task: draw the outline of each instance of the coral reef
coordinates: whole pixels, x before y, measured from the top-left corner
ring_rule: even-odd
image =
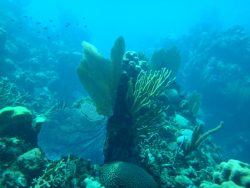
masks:
[[[188,74],[184,74],[184,78],[197,76],[202,79],[194,79],[192,87],[196,87],[198,83],[202,84],[199,94],[194,92],[190,95],[182,92],[175,78],[177,73],[181,74],[179,67],[181,62],[179,50],[175,48],[156,51],[151,58],[134,51],[125,51],[125,43],[122,37],[118,38],[111,50],[111,54],[109,59],[104,58],[93,45],[83,42],[84,56],[77,70],[78,77],[85,90],[84,96],[88,94],[90,98],[82,97],[82,88],[75,75],[75,64],[79,62],[82,54],[74,49],[78,49],[78,40],[75,48],[69,49],[68,44],[63,40],[46,39],[42,36],[37,37],[37,32],[32,43],[30,31],[24,36],[11,34],[9,27],[0,28],[0,38],[3,55],[0,60],[1,69],[0,92],[0,187],[8,188],[13,187],[100,187],[162,187],[166,188],[207,187],[249,187],[249,166],[242,162],[230,160],[225,162],[218,147],[208,138],[222,128],[222,122],[212,130],[198,118],[202,97],[212,93],[211,88],[225,96],[230,93],[230,97],[241,100],[240,107],[249,103],[248,72],[249,64],[243,62],[242,67],[236,64],[236,60],[248,62],[249,42],[248,37],[242,28],[236,27],[220,34],[204,34],[203,40],[197,39],[199,50],[189,46],[191,50],[186,50],[190,59],[183,59],[189,63],[185,68]],[[19,23],[22,18],[15,16],[15,22]],[[235,78],[240,74],[244,75],[243,80]],[[241,46],[232,50],[230,46]],[[217,88],[223,85],[222,91]],[[227,58],[230,53],[233,58]]]
[[[250,39],[248,31],[241,26],[237,25],[224,30],[206,31],[208,30],[197,30],[195,34],[191,33],[187,37],[180,39],[183,57],[182,57],[186,63],[182,65],[184,69],[180,71],[179,78],[182,85],[187,89],[192,91],[195,90],[202,96],[202,106],[204,117],[209,124],[214,124],[221,119],[228,125],[224,127],[224,131],[218,134],[225,139],[218,139],[226,155],[232,158],[240,158],[241,160],[248,161],[249,157],[248,152],[245,152],[249,146],[249,142],[245,143],[239,140],[240,136],[245,134],[248,130],[249,114],[248,107],[250,103],[249,76],[249,65],[250,57],[249,55]],[[236,144],[235,137],[238,137],[238,144],[237,145],[238,151],[234,151],[236,147],[232,148],[231,143],[232,138]],[[248,140],[249,136],[245,136],[242,140]],[[236,117],[241,117],[240,123]],[[234,134],[230,134],[233,130]]]
[[[84,161],[80,159],[69,156],[66,158],[64,158],[58,161],[46,163],[46,167],[41,175],[33,180],[32,185],[39,188],[46,187],[84,187],[87,183],[85,179],[91,176],[91,174],[94,175],[96,170],[97,170],[95,166],[91,165],[89,161]]]
[[[138,163],[150,172],[153,176],[157,182],[160,187],[178,187],[199,186],[202,181],[207,180],[212,180],[212,175],[216,164],[221,161],[221,157],[219,152],[217,148],[210,142],[206,141],[206,144],[202,145],[198,150],[194,150],[189,153],[185,153],[184,145],[183,140],[180,142],[176,136],[181,129],[178,124],[174,124],[174,122],[169,123],[169,124],[165,126],[157,133],[151,134],[149,138],[145,138],[139,145],[139,151]]]
[[[199,108],[199,99],[198,95],[188,98],[179,94],[177,85],[171,75],[171,71],[165,69],[154,71],[150,70],[150,66],[147,60],[138,58],[135,52],[127,52],[124,58],[123,65],[123,70],[117,92],[117,97],[114,109],[114,114],[108,119],[107,128],[107,133],[104,150],[105,163],[120,161],[132,163],[143,167],[155,180],[160,187],[179,187],[198,186],[205,180],[212,181],[213,177],[212,175],[217,163],[221,161],[221,157],[215,145],[210,142],[207,138],[222,127],[223,123],[219,124],[219,126],[204,133],[201,129],[201,122],[195,116]],[[179,136],[183,136],[181,140]]]
[[[0,123],[1,127],[0,132],[0,169],[1,175],[0,182],[0,186],[5,188],[16,187],[72,187],[77,186],[82,187],[86,185],[84,179],[91,176],[94,176],[97,170],[95,166],[90,163],[90,161],[86,161],[69,156],[65,160],[64,158],[57,161],[51,161],[47,158],[42,150],[38,147],[37,138],[41,127],[37,128],[37,121],[33,121],[32,112],[26,108],[21,106],[15,107],[6,107],[0,110]]]
[[[11,137],[16,136],[21,139],[27,140],[35,145],[36,145],[37,139],[37,135],[39,131],[33,126],[32,121],[32,112],[25,107],[20,106],[16,106],[14,107],[7,107],[0,109],[0,122],[1,126],[0,131],[0,136]]]
[[[2,174],[0,181],[1,186],[6,187],[27,187],[32,180],[33,177],[39,174],[40,170],[41,171],[46,160],[43,153],[37,148],[37,137],[39,130],[35,128],[32,122],[32,112],[25,107],[19,106],[14,107],[5,107],[0,110],[0,123],[1,127],[0,132],[1,138],[0,167]]]

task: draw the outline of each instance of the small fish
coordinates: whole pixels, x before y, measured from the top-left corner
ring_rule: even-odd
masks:
[[[40,22],[36,22],[37,25],[40,25],[42,23]]]
[[[54,20],[50,19],[49,21],[50,23],[54,22]]]
[[[42,32],[38,31],[37,30],[37,34],[40,34]]]
[[[47,39],[50,40],[52,38],[49,36],[47,36]]]
[[[27,18],[29,17],[25,15],[22,17]]]
[[[84,24],[84,28],[87,28],[89,26],[85,25]]]
[[[10,19],[11,22],[15,22],[16,20],[13,18]]]
[[[48,27],[46,26],[42,28],[45,30],[48,30]]]

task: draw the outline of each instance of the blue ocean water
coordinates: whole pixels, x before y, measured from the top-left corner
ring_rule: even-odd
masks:
[[[95,115],[91,120],[85,112],[75,112],[74,110],[85,108],[84,103],[76,103],[82,98],[88,96],[88,91],[83,88],[77,76],[76,69],[83,57],[81,41],[86,41],[94,45],[106,58],[110,58],[110,50],[117,37],[123,36],[126,43],[126,51],[136,51],[142,53],[148,61],[155,50],[176,47],[180,53],[181,63],[176,78],[178,85],[178,98],[172,101],[183,99],[197,92],[200,96],[200,107],[196,118],[203,122],[205,130],[215,127],[220,121],[224,121],[224,127],[212,137],[212,142],[216,143],[222,153],[224,159],[236,158],[250,164],[250,127],[250,116],[249,112],[250,98],[250,17],[249,13],[250,5],[247,0],[224,0],[220,1],[212,0],[179,0],[117,1],[109,0],[105,1],[63,0],[0,0],[0,89],[0,109],[9,106],[19,105],[28,107],[33,112],[33,119],[42,116],[46,119],[40,133],[38,142],[50,159],[55,159],[71,154],[92,160],[98,163],[103,163],[103,147],[105,140],[107,118],[103,119]],[[11,84],[9,91],[19,100],[6,100],[1,92],[2,82]],[[71,106],[78,107],[70,112],[60,111]]]
[[[26,10],[28,14],[32,15],[36,20],[47,21],[52,18],[59,21],[68,22],[82,24],[84,17],[92,36],[91,40],[103,53],[107,53],[106,45],[103,46],[104,43],[111,47],[113,41],[117,36],[122,35],[126,38],[126,42],[129,49],[142,50],[146,50],[151,47],[151,48],[163,39],[167,37],[178,37],[189,32],[191,28],[200,22],[204,22],[215,27],[224,28],[237,24],[243,25],[249,28],[248,21],[248,2],[243,0],[237,2],[233,1],[211,1],[207,0],[200,2],[195,0],[189,1],[184,0],[172,1],[157,0],[155,1],[119,1],[115,2],[111,0],[103,2],[97,1],[58,1],[55,0],[51,1],[35,1],[30,3]]]

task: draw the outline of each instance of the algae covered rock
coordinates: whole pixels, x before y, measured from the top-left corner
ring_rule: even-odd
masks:
[[[20,106],[16,106],[14,107],[11,106],[0,109],[0,136],[11,137],[16,137],[21,138],[31,143],[35,143],[36,145],[37,135],[37,131],[34,130],[32,126],[32,112],[28,109],[25,107]]]
[[[11,169],[6,170],[3,174],[0,180],[0,186],[3,187],[9,188],[12,187],[18,188],[27,187],[27,180],[24,174],[21,172],[17,170]]]
[[[9,107],[2,108],[0,111],[0,135],[3,136],[19,136],[23,134],[24,134],[25,131],[33,129],[32,128],[32,112],[28,109],[26,107],[18,106],[13,107],[11,106],[7,106]]]
[[[4,138],[0,138],[0,161],[6,162],[10,162],[14,160],[20,155],[27,151],[28,147],[26,143],[19,139],[15,137],[7,138],[9,137],[2,137]]]
[[[43,154],[39,148],[35,148],[21,155],[17,158],[17,164],[20,169],[24,172],[30,176],[38,175],[42,170],[44,167],[46,163],[46,162],[45,158]]]
[[[4,129],[8,129],[10,125],[11,126],[14,126],[11,128],[15,128],[22,129],[25,127],[18,127],[21,126],[27,126],[31,125],[32,119],[32,112],[25,107],[19,106],[13,107],[9,106],[9,107],[2,108],[0,111],[0,134]]]

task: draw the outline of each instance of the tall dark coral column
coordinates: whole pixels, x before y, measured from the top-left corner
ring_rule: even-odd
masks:
[[[114,111],[114,114],[108,119],[107,128],[107,133],[106,140],[104,148],[105,163],[109,162],[118,161],[125,161],[129,162],[134,161],[134,153],[133,149],[134,139],[132,128],[133,126],[133,122],[131,117],[127,108],[126,99],[129,78],[126,73],[121,76],[120,82],[118,87],[116,103]]]

